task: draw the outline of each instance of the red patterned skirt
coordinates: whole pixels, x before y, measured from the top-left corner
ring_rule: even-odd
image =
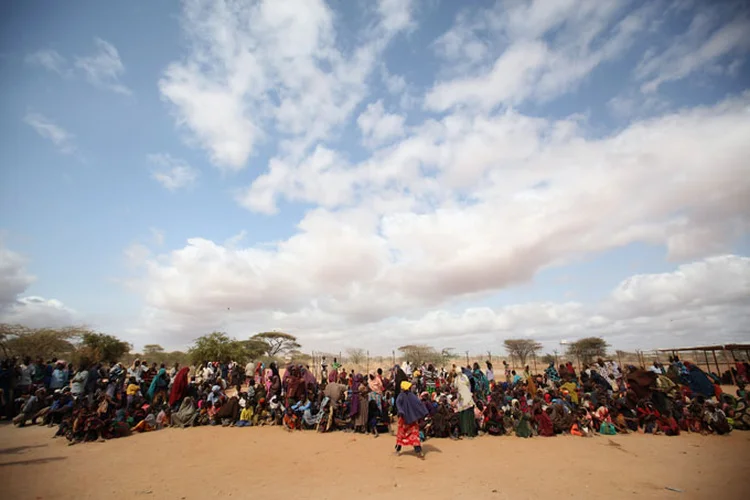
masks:
[[[419,433],[420,432],[419,423],[415,422],[411,424],[406,424],[402,417],[398,417],[397,440],[396,444],[399,446],[419,446],[421,445]]]

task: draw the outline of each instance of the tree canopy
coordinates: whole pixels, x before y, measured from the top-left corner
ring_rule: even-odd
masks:
[[[122,341],[114,336],[101,333],[91,332],[84,332],[81,337],[81,355],[93,362],[104,362],[113,363],[119,361],[124,355],[130,351],[132,347],[129,343]]]
[[[151,356],[158,355],[164,353],[164,349],[161,345],[155,344],[146,344],[143,348],[143,354],[147,356]]]
[[[419,365],[424,362],[430,364],[439,364],[443,359],[440,352],[439,352],[434,348],[427,345],[417,344],[415,345],[407,345],[399,347],[398,349],[406,360],[413,365]]]
[[[521,365],[526,365],[527,358],[539,351],[543,347],[540,343],[531,339],[506,339],[504,342],[504,347],[510,355],[519,359]]]
[[[2,348],[6,356],[31,357],[41,357],[46,360],[55,357],[61,358],[69,356],[76,348],[74,342],[79,339],[82,329],[77,327],[73,327],[57,329],[49,328],[30,328],[20,325],[1,324],[0,329],[0,337],[2,341]]]
[[[10,355],[22,357],[29,356],[34,358],[41,357],[46,360],[54,357],[81,360],[86,363],[103,361],[112,363],[118,361],[131,350],[131,345],[111,335],[102,334],[80,326],[60,328],[31,328],[21,325],[1,324],[0,329],[0,344],[6,356]]]
[[[290,334],[281,332],[262,332],[252,336],[250,340],[260,341],[265,344],[265,352],[270,357],[274,357],[285,354],[300,348],[301,346],[297,341],[296,337]]]
[[[218,361],[223,362],[236,361],[241,363],[245,363],[265,353],[266,345],[252,339],[243,341],[231,338],[225,332],[213,332],[210,334],[197,338],[188,352],[191,362],[198,364],[208,361]]]
[[[568,354],[571,355],[576,356],[584,363],[589,364],[597,358],[606,356],[606,350],[608,346],[605,340],[599,337],[586,337],[570,344],[568,348]]]

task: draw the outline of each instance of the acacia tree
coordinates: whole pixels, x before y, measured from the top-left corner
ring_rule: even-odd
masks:
[[[211,334],[205,335],[196,339],[188,351],[191,362],[198,364],[208,361],[217,361],[224,362],[235,361],[243,363],[255,358],[265,352],[265,345],[253,340],[242,341],[231,338],[224,332],[212,332]]]
[[[504,341],[504,348],[510,355],[519,359],[521,365],[526,365],[527,358],[539,351],[543,347],[540,343],[531,339],[508,339]]]
[[[586,337],[570,344],[568,348],[568,354],[578,357],[583,363],[589,364],[594,361],[595,358],[606,356],[606,349],[608,345],[605,340],[599,337]]]
[[[430,346],[419,344],[414,345],[407,345],[399,347],[398,349],[406,360],[413,365],[419,365],[424,362],[432,364],[436,364],[440,362],[442,358],[440,352]]]
[[[161,345],[155,344],[148,344],[144,345],[143,352],[144,355],[150,357],[159,355],[164,353],[164,349]]]
[[[65,357],[70,355],[75,349],[74,341],[79,338],[83,329],[79,327],[72,327],[56,329],[50,328],[31,328],[16,324],[1,324],[0,329],[0,339],[2,339],[2,346],[5,356],[14,355],[20,357],[28,356],[49,359],[53,357]]]
[[[265,349],[266,353],[269,357],[275,357],[281,354],[285,354],[291,351],[299,349],[302,346],[297,342],[297,338],[293,335],[281,332],[262,332],[252,336],[250,340],[262,341],[266,345]]]

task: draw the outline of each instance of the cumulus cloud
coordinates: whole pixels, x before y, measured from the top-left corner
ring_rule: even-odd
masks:
[[[155,167],[150,176],[170,191],[175,191],[193,186],[198,178],[199,171],[183,160],[164,153],[148,155],[148,159]]]
[[[272,164],[269,173],[258,178],[255,195],[244,200],[251,209],[258,200],[281,196],[326,207],[309,211],[299,223],[297,233],[287,240],[245,248],[230,248],[202,238],[191,239],[185,247],[149,260],[138,286],[158,318],[168,314],[173,329],[190,328],[197,316],[208,322],[228,308],[255,320],[264,318],[290,325],[309,324],[309,331],[369,331],[367,326],[386,322],[390,331],[420,335],[425,321],[443,321],[446,306],[529,281],[540,269],[562,265],[581,256],[637,242],[666,245],[672,259],[698,258],[728,249],[736,237],[747,232],[750,210],[750,185],[746,182],[750,127],[747,117],[750,94],[708,107],[685,110],[634,123],[612,135],[591,140],[580,131],[575,117],[556,121],[528,117],[510,112],[498,115],[453,114],[440,121],[429,122],[404,139],[358,164],[349,164],[334,151],[319,147],[299,165]],[[536,319],[524,330],[530,335],[571,335],[584,324],[592,331],[603,327],[581,304],[530,305],[538,317],[579,318],[563,329],[564,321],[544,329]],[[499,318],[470,308],[456,320],[467,329],[469,324],[514,325],[520,310],[504,310]],[[708,276],[746,272],[747,260],[705,261]],[[626,335],[625,325],[638,326],[608,313],[610,333]],[[614,294],[624,312],[629,302],[620,290]],[[430,337],[438,328],[437,324],[423,331]],[[413,320],[423,311],[425,320]],[[453,331],[441,322],[443,331]]]
[[[8,249],[0,241],[0,309],[7,308],[13,304],[17,296],[25,291],[34,281],[34,277],[28,274],[25,268],[26,260],[19,254]]]
[[[357,119],[357,123],[361,131],[365,145],[370,147],[381,145],[404,134],[404,116],[385,112],[382,101],[378,101],[375,103],[369,104],[365,110],[361,113]]]
[[[182,23],[190,48],[187,59],[169,64],[159,82],[160,93],[171,104],[178,125],[188,130],[192,138],[207,151],[213,164],[220,168],[236,171],[244,168],[259,141],[264,139],[267,129],[290,137],[282,145],[282,156],[291,155],[294,162],[312,144],[329,136],[334,129],[345,122],[366,93],[366,81],[389,40],[411,24],[409,2],[381,0],[376,5],[380,21],[364,34],[365,41],[347,51],[336,46],[336,18],[324,0],[260,1],[240,3],[224,1],[189,0],[184,5]]]
[[[0,315],[0,321],[12,324],[21,324],[30,328],[57,327],[70,326],[76,323],[77,312],[67,307],[61,301],[35,296],[20,297],[15,304],[4,314]]]
[[[27,113],[24,118],[24,122],[30,126],[42,137],[51,141],[59,151],[65,154],[69,154],[75,152],[74,136],[62,127],[58,125],[53,121],[40,113]]]
[[[442,63],[437,81],[421,97],[425,108],[412,115],[385,111],[408,84],[377,61],[390,39],[412,28],[410,4],[381,2],[373,10],[377,18],[354,43],[340,43],[339,20],[323,2],[210,3],[188,0],[182,22],[190,44],[186,59],[172,63],[160,78],[160,92],[171,105],[177,121],[220,169],[243,169],[260,141],[275,141],[264,171],[247,187],[233,192],[238,204],[256,213],[276,214],[288,201],[308,206],[291,236],[276,241],[245,243],[242,233],[224,242],[194,236],[180,247],[153,253],[137,246],[127,249],[138,270],[128,284],[144,298],[146,308],[134,336],[163,331],[164,345],[180,345],[218,327],[240,336],[261,326],[297,332],[308,349],[356,343],[375,350],[390,349],[403,339],[482,349],[509,336],[527,336],[549,343],[597,334],[624,348],[742,339],[748,316],[740,300],[748,295],[748,258],[730,254],[736,241],[750,232],[750,185],[747,181],[750,93],[733,95],[713,104],[675,109],[659,96],[643,97],[637,89],[602,98],[612,112],[630,121],[623,128],[593,131],[585,115],[546,117],[521,113],[515,104],[550,100],[576,89],[596,68],[622,58],[664,16],[658,1],[633,8],[628,2],[498,2],[494,8],[465,10],[432,46]],[[630,277],[594,302],[537,302],[477,307],[500,302],[499,292],[532,281],[538,272],[638,242],[663,247],[672,272]],[[332,139],[338,126],[357,123],[368,151],[340,150]],[[373,69],[391,95],[366,100]],[[657,78],[657,73],[644,70],[637,82]]]
[[[57,300],[33,296],[21,296],[35,280],[34,276],[30,275],[26,269],[27,260],[21,255],[8,249],[0,241],[0,322],[23,324],[30,327],[55,327],[73,324],[76,313]]]
[[[239,292],[216,297],[198,311],[190,311],[188,307],[164,309],[164,302],[154,301],[149,309],[146,331],[155,327],[164,332],[164,340],[178,344],[219,323],[231,331],[245,331],[260,322],[294,332],[302,332],[306,346],[313,348],[350,345],[356,337],[357,344],[376,350],[388,349],[405,338],[438,346],[455,345],[477,349],[499,349],[502,339],[512,336],[538,339],[550,350],[561,339],[572,340],[586,336],[602,336],[618,348],[667,347],[686,343],[741,341],[745,335],[743,327],[750,315],[742,303],[750,292],[750,259],[732,255],[724,255],[681,266],[673,272],[650,275],[637,275],[623,281],[597,303],[585,304],[574,302],[533,302],[500,307],[467,307],[462,310],[434,309],[419,315],[374,318],[370,321],[347,318],[334,310],[326,312],[327,304],[314,300],[303,306],[289,304],[293,312],[274,309],[279,297],[289,289],[279,291],[262,304],[251,290],[251,297],[239,298]],[[729,278],[719,295],[703,293],[706,288],[715,289],[716,276]],[[234,279],[238,290],[242,288],[241,279]],[[204,243],[190,242],[197,247]]]

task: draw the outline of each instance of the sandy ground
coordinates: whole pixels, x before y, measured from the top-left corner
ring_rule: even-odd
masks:
[[[430,440],[425,443],[426,461],[418,460],[410,450],[397,457],[393,454],[394,438],[390,436],[371,437],[338,432],[325,435],[305,431],[290,434],[277,427],[169,429],[112,441],[69,446],[64,438],[51,439],[54,430],[43,427],[16,428],[4,424],[0,428],[0,497],[4,499],[199,499],[223,496],[246,498],[269,494],[277,498],[325,499],[342,498],[463,498],[496,499],[555,498],[711,498],[732,499],[747,498],[747,480],[750,476],[750,433],[734,432],[727,437],[688,435],[673,438],[641,435],[601,436],[587,439],[562,436],[551,438],[482,437],[471,440]]]

